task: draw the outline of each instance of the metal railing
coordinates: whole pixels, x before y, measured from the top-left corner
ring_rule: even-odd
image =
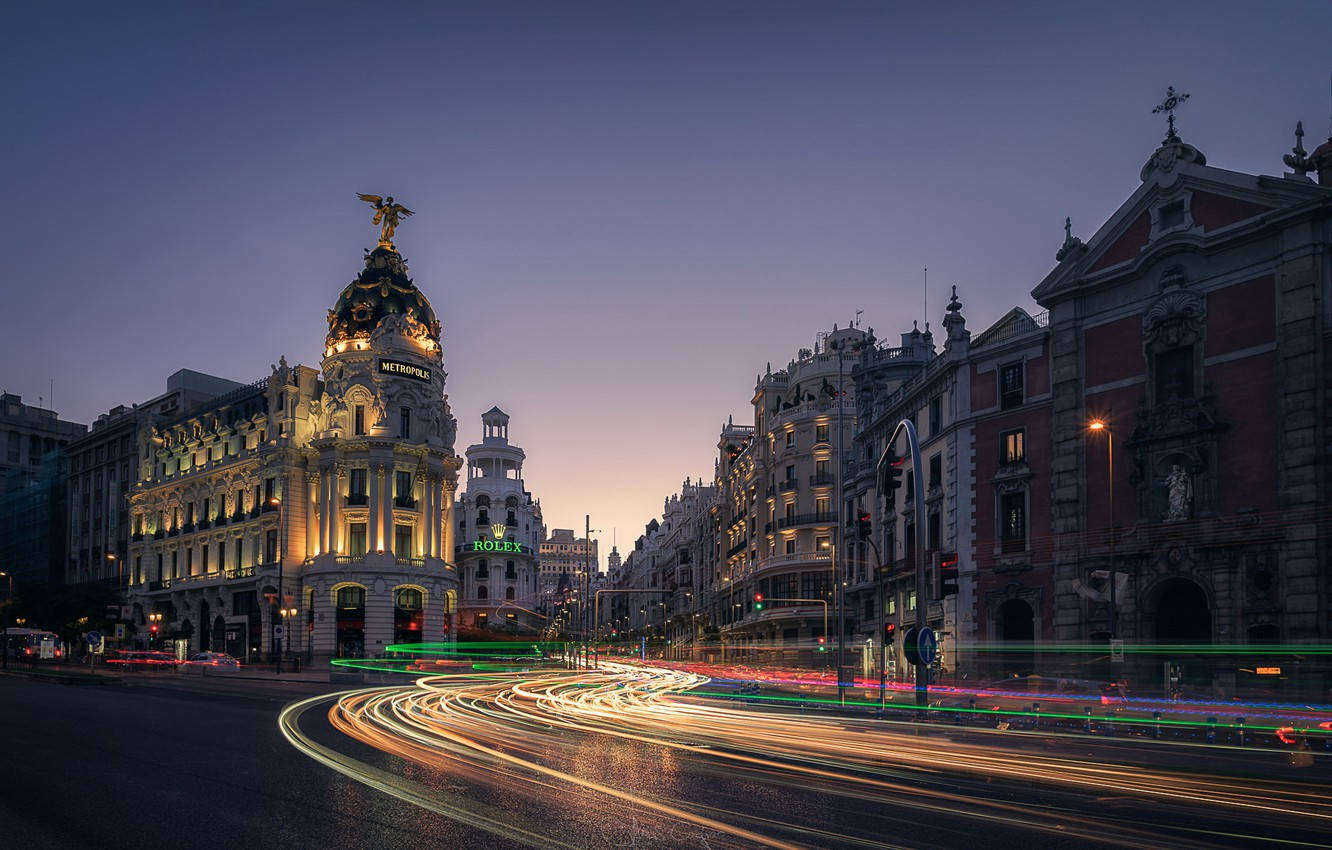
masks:
[[[826,512],[802,514],[778,518],[776,527],[783,529],[802,525],[821,524],[835,524],[837,520],[837,512]]]

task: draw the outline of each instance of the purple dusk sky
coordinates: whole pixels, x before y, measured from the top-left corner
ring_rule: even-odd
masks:
[[[4,303],[8,311],[0,386],[34,404],[54,379],[56,410],[77,422],[162,392],[167,375],[182,367],[252,382],[279,358],[318,365],[328,310],[376,237],[356,192],[391,194],[417,212],[395,239],[443,324],[450,399],[460,424],[458,453],[480,437],[479,414],[496,403],[512,415],[511,438],[527,450],[526,480],[552,526],[582,528],[584,512],[625,550],[686,476],[711,476],[718,430],[729,414],[748,423],[754,376],[860,311],[881,339],[893,339],[922,315],[921,267],[930,267],[928,319],[937,325],[954,282],[975,332],[1016,303],[1034,309],[1028,293],[1053,265],[1066,214],[1087,238],[1138,185],[1137,173],[1165,131],[1152,109],[1169,83],[1193,95],[1179,113],[1180,134],[1221,167],[1279,175],[1297,117],[1305,120],[1311,150],[1329,130],[1327,3],[910,4],[837,2],[481,3],[27,3],[8,7],[3,80],[5,111]]]

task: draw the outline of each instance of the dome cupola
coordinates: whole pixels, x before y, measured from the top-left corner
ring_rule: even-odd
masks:
[[[329,329],[326,344],[328,348],[353,339],[368,339],[384,319],[393,317],[407,335],[432,340],[437,351],[440,341],[440,325],[430,304],[408,275],[405,262],[396,250],[382,244],[366,254],[364,269],[341,293],[334,307],[328,313]]]

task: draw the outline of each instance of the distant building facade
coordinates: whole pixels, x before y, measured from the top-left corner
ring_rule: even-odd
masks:
[[[456,559],[459,571],[461,594],[459,612],[460,628],[496,628],[532,635],[542,632],[537,562],[544,529],[540,505],[525,488],[522,471],[525,451],[508,440],[509,416],[495,406],[482,415],[483,439],[466,450],[467,475],[465,489],[456,506],[458,532]]]
[[[60,584],[63,580],[67,546],[67,491],[60,471],[65,449],[86,431],[86,425],[62,420],[53,410],[24,404],[20,395],[5,393],[0,396],[0,571],[13,576],[15,583]]]
[[[140,469],[139,431],[155,419],[169,420],[205,401],[241,387],[240,383],[182,368],[168,378],[166,392],[142,404],[126,408],[123,404],[98,417],[88,434],[72,442],[66,450],[65,474],[69,496],[68,535],[68,559],[63,580],[70,584],[104,580],[125,588],[133,567],[129,560],[130,531],[129,490]]]

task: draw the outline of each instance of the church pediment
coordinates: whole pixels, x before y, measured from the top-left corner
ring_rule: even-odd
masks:
[[[1145,181],[1085,243],[1068,232],[1058,254],[1058,264],[1032,292],[1033,298],[1044,306],[1105,277],[1134,272],[1160,252],[1173,247],[1199,247],[1211,237],[1228,235],[1228,229],[1261,222],[1264,215],[1325,195],[1328,189],[1309,183],[1250,175],[1179,160],[1167,171],[1149,165],[1144,170]]]

